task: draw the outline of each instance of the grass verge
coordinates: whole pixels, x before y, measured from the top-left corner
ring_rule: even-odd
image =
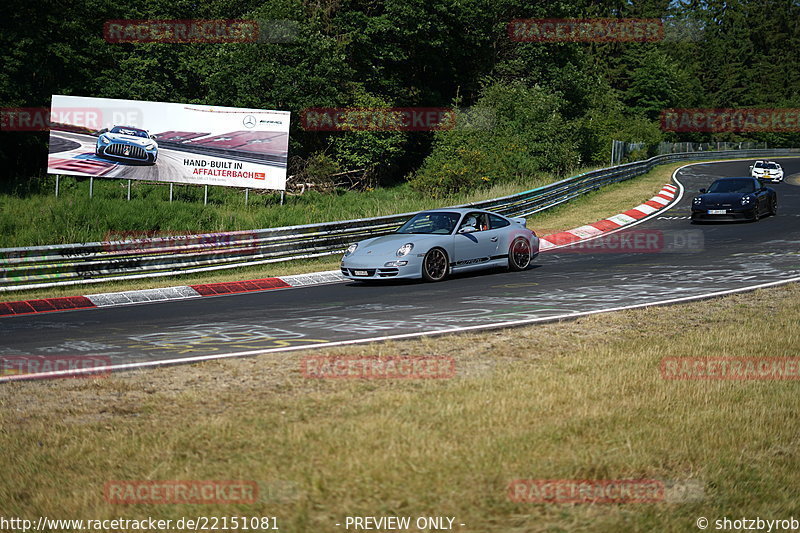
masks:
[[[659,166],[646,174],[628,181],[608,186],[550,210],[530,217],[527,225],[541,235],[550,234],[587,224],[629,209],[650,198],[665,184],[669,182],[673,171],[684,163]],[[275,263],[258,266],[186,275],[102,283],[79,286],[46,288],[0,293],[0,301],[11,301],[143,289],[151,288],[253,279],[337,269],[341,258],[337,255],[317,259]],[[482,193],[486,198],[471,198],[449,199],[446,205],[451,205],[512,194],[524,188],[520,185],[504,185]],[[402,212],[406,209],[400,205],[394,212]],[[440,207],[443,205],[429,205],[428,207]]]
[[[797,511],[796,487],[800,484],[800,448],[794,419],[800,405],[798,381],[664,381],[658,368],[663,357],[796,357],[800,339],[795,319],[800,312],[800,285],[791,285],[685,305],[634,310],[524,328],[300,353],[286,353],[113,375],[108,378],[10,384],[0,387],[0,498],[5,516],[81,518],[177,518],[181,516],[278,516],[282,532],[339,531],[345,516],[452,516],[460,531],[500,532],[565,531],[693,531],[696,519],[788,518]],[[513,503],[507,496],[508,482],[517,479],[656,479],[699,487],[690,496],[670,502],[586,505]],[[103,487],[110,480],[235,480],[254,480],[266,487],[256,504],[221,505],[111,504],[104,499]],[[445,380],[314,380],[301,377],[300,361],[307,355],[410,355],[455,357],[457,377]],[[756,327],[767,313],[771,327]]]

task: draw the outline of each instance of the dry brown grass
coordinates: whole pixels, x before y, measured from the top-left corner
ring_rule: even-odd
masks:
[[[661,358],[722,356],[797,357],[800,337],[795,318],[800,314],[800,285],[792,285],[703,302],[593,316],[573,321],[490,332],[308,352],[287,353],[119,374],[108,378],[8,384],[0,386],[0,499],[4,516],[83,518],[278,515],[283,532],[342,531],[333,525],[348,515],[454,515],[461,531],[689,531],[698,516],[786,518],[797,513],[796,487],[800,484],[800,441],[794,420],[800,403],[798,382],[665,381],[658,370]],[[675,503],[595,505],[519,504],[507,500],[506,485],[515,478],[615,479],[651,478],[700,486],[699,498]],[[105,481],[239,479],[262,481],[268,488],[261,502],[251,505],[111,505],[102,498]],[[307,355],[448,355],[457,359],[457,377],[449,380],[394,381],[310,380],[300,374],[300,359]]]

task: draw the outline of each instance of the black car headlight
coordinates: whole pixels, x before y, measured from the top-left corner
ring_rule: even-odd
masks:
[[[750,203],[751,199],[751,197],[749,196],[744,196],[743,198],[742,196],[741,203],[742,205],[746,205]]]
[[[694,197],[693,202],[694,205],[698,205],[702,204],[702,198],[700,197]]]
[[[397,250],[396,255],[398,257],[403,257],[407,255],[412,251],[414,246],[413,243],[406,243]]]
[[[353,254],[356,250],[358,246],[358,244],[351,244],[347,249],[344,254],[344,257],[347,257]]]

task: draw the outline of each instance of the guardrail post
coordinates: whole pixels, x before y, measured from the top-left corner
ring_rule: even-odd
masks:
[[[204,188],[204,205],[207,205],[208,191],[208,185],[205,185]]]
[[[131,197],[131,181],[129,178],[127,186],[127,201],[130,201]]]
[[[173,183],[170,183],[169,202],[172,203],[173,199]]]
[[[281,190],[280,193],[280,205],[284,205],[284,201],[285,191]]]
[[[55,195],[56,199],[59,195],[59,182],[60,176],[58,175],[56,175]]]
[[[89,192],[89,198],[91,199],[93,196],[93,177],[90,177]]]
[[[245,205],[249,204],[248,203],[249,195],[249,188],[245,188]]]

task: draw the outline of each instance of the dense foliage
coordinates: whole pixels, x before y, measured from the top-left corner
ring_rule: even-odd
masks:
[[[642,1],[448,0],[151,0],[147,2],[108,3],[102,0],[6,0],[0,24],[0,107],[48,106],[52,94],[63,94],[252,107],[293,111],[290,152],[293,161],[327,158],[331,169],[369,168],[384,185],[409,177],[416,188],[435,194],[545,172],[564,173],[574,167],[607,163],[611,139],[656,143],[661,140],[767,140],[772,146],[797,144],[797,134],[662,134],[657,121],[665,107],[800,107],[800,4],[795,0],[646,0]],[[290,42],[218,44],[112,44],[103,39],[103,23],[108,19],[254,19],[264,21],[296,21]],[[303,131],[297,119],[300,110],[316,106],[457,106],[463,115],[483,117],[447,132],[366,132],[328,133]],[[506,24],[515,18],[657,17],[665,21],[666,39],[652,43],[526,43],[510,40]],[[44,172],[47,134],[1,132],[0,165],[5,176],[28,179]]]

